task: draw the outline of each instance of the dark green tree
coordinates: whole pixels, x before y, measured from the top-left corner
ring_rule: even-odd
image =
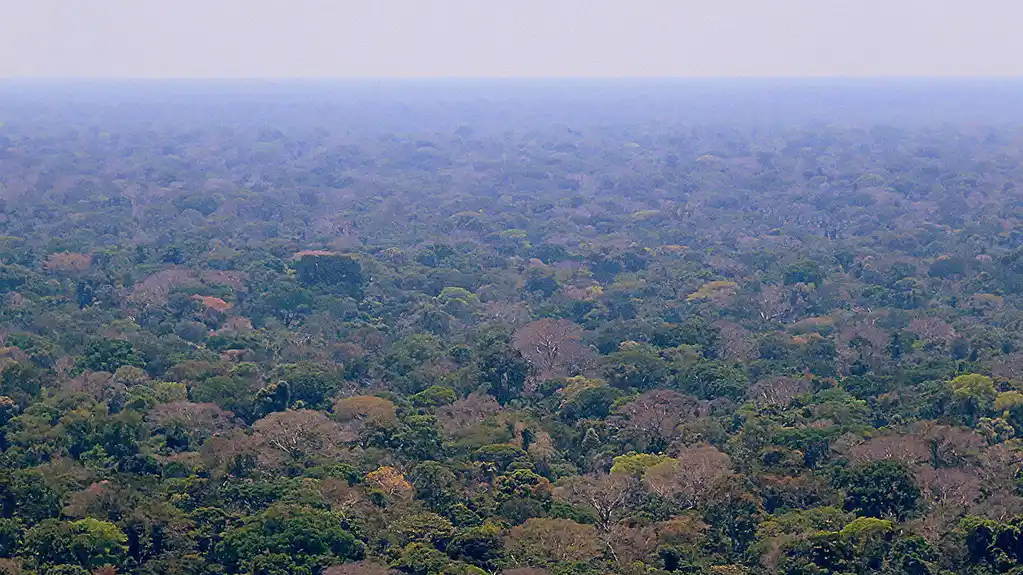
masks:
[[[116,372],[118,368],[124,366],[143,367],[145,363],[141,353],[136,350],[129,341],[104,338],[97,338],[88,343],[83,355],[82,366],[86,369],[94,371]]]
[[[850,468],[844,475],[843,483],[846,490],[846,509],[871,517],[883,518],[892,517],[902,520],[914,512],[917,508],[921,494],[913,476],[903,464],[892,460],[878,460]]]
[[[357,258],[350,255],[340,254],[332,255],[302,255],[295,265],[298,281],[307,286],[319,286],[361,300],[364,282],[362,266]]]

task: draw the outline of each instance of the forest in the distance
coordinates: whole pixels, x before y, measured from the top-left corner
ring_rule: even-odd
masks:
[[[534,575],[987,574],[1023,572],[1023,115],[1023,86],[1004,85],[705,83],[281,84],[0,84],[0,575]]]

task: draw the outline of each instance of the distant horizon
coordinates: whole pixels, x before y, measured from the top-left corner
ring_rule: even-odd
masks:
[[[679,83],[690,82],[697,83],[720,82],[753,83],[781,82],[798,83],[860,83],[864,82],[899,83],[935,82],[944,83],[1005,82],[1023,82],[1023,75],[987,76],[948,76],[878,75],[874,76],[345,76],[329,77],[307,76],[223,76],[219,77],[191,76],[158,77],[108,76],[0,76],[0,83],[172,83],[176,82],[213,83],[239,82],[260,83],[315,83],[319,84],[336,83],[472,83],[519,82],[584,83]]]
[[[451,116],[453,110],[481,122],[484,117],[495,127],[513,116],[520,125],[540,125],[550,121],[593,121],[597,117],[623,126],[657,117],[659,121],[741,121],[765,124],[808,121],[938,123],[950,121],[1023,124],[1023,77],[652,77],[575,77],[566,77],[218,78],[0,78],[0,121],[21,121],[45,110],[62,110],[73,116],[76,106],[92,106],[99,114],[113,113],[127,122],[129,110],[135,121],[165,117],[161,105],[187,111],[196,122],[249,121],[255,114],[272,123],[295,117],[310,125],[327,118],[360,125],[364,129],[395,130]],[[310,114],[294,116],[294,108],[307,108]]]

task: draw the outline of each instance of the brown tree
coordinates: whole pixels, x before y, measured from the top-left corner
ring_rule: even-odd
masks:
[[[211,437],[227,433],[239,425],[232,412],[226,411],[211,403],[194,403],[186,401],[177,401],[170,403],[157,405],[147,416],[146,420],[152,430],[166,432],[174,427],[180,428],[195,445],[201,445]]]
[[[757,358],[757,347],[752,332],[733,322],[719,321],[714,324],[719,330],[720,349],[724,359],[735,362],[744,362]]]
[[[536,433],[527,450],[530,456],[537,462],[547,463],[554,459],[558,453],[553,439],[549,433],[545,431],[541,431]]]
[[[68,273],[73,273],[82,272],[88,270],[92,262],[92,257],[88,254],[69,252],[54,253],[49,255],[43,265],[46,270],[51,272]]]
[[[658,389],[644,393],[620,407],[612,421],[618,432],[619,438],[629,442],[639,451],[653,452],[664,451],[673,440],[677,438],[679,426],[686,422],[692,421],[699,417],[703,410],[700,402],[695,398],[669,390]]]
[[[959,468],[976,466],[980,464],[981,454],[987,446],[987,441],[982,435],[970,429],[936,424],[926,423],[914,427],[913,432],[914,436],[920,437],[930,445],[932,456],[932,464],[937,467],[954,467]]]
[[[1008,380],[1017,380],[1023,377],[1023,351],[1018,351],[1005,355],[1001,355],[994,358],[989,362],[991,373],[998,378]]]
[[[602,540],[612,559],[619,569],[625,569],[649,559],[650,555],[655,551],[658,545],[658,535],[654,527],[649,526],[617,524],[607,533],[602,535]]]
[[[931,342],[941,344],[948,343],[956,337],[956,331],[952,326],[940,318],[930,317],[914,318],[910,323],[906,330],[916,335],[926,342]]]
[[[66,516],[74,518],[94,517],[106,520],[119,521],[135,502],[108,480],[92,483],[87,487],[68,496],[66,504],[62,512]]]
[[[274,467],[291,462],[301,462],[310,458],[337,458],[346,452],[344,443],[356,440],[355,434],[331,420],[321,412],[310,410],[294,410],[273,413],[253,424],[253,446],[261,464],[267,467]]]
[[[85,372],[66,383],[66,389],[73,393],[85,393],[98,402],[107,402],[114,399],[123,397],[126,389],[125,385],[115,380],[114,375],[106,372]]]
[[[144,306],[165,302],[173,289],[177,287],[201,285],[195,273],[191,270],[180,268],[170,268],[158,272],[149,276],[133,287],[129,300]]]
[[[844,373],[848,373],[849,369],[856,364],[862,364],[873,370],[878,370],[890,355],[888,348],[889,334],[875,324],[876,318],[861,323],[841,329],[837,336],[838,357]]]
[[[810,391],[812,387],[808,379],[779,376],[760,380],[749,388],[748,396],[755,402],[762,405],[787,407],[795,396]]]
[[[603,532],[609,531],[611,527],[628,515],[630,501],[636,490],[635,480],[627,474],[614,473],[610,474],[594,474],[571,477],[555,490],[556,495],[575,504],[586,505],[593,508],[597,516],[597,528]]]
[[[643,476],[643,483],[649,491],[667,499],[674,500],[688,509],[699,505],[714,482],[721,478],[731,475],[731,460],[728,455],[707,443],[681,449],[676,458],[669,459],[648,469]]]
[[[484,314],[487,319],[493,323],[502,324],[511,327],[517,327],[527,322],[529,318],[529,310],[523,302],[512,300],[499,300],[495,301],[491,300],[484,303]]]
[[[21,564],[13,559],[0,558],[0,575],[22,575],[23,571]]]
[[[440,407],[437,411],[437,417],[446,433],[451,433],[480,423],[501,410],[501,406],[492,395],[480,393],[472,393],[467,397],[457,401],[452,404]]]
[[[591,525],[584,525],[565,519],[530,518],[522,525],[514,527],[506,537],[506,547],[512,560],[527,565],[540,566],[552,563],[580,563],[599,558],[601,546],[595,530]]]
[[[1009,448],[1004,445],[996,445],[988,448],[981,454],[979,462],[982,480],[987,490],[1010,489],[1014,487],[1016,479],[1023,471],[1023,457],[1017,450]]]
[[[367,425],[382,427],[388,426],[397,419],[395,404],[388,399],[372,396],[353,396],[338,399],[334,402],[333,409],[336,418],[341,422],[357,429]]]
[[[706,539],[709,526],[702,520],[696,511],[688,511],[656,525],[659,541],[663,544],[678,548],[687,549],[697,552]]]
[[[790,314],[791,310],[790,301],[784,288],[780,286],[764,285],[761,289],[756,301],[761,319],[771,322],[777,321],[784,322]]]
[[[893,434],[879,436],[865,442],[847,447],[842,446],[837,449],[853,463],[860,463],[878,460],[892,460],[900,462],[909,467],[929,463],[931,455],[930,447],[927,441],[918,437]]]
[[[582,328],[569,320],[545,318],[525,325],[515,333],[514,346],[537,368],[540,379],[546,379],[557,375],[568,376],[577,375],[583,372],[592,360],[593,352],[579,341],[583,333]]]
[[[964,509],[971,505],[980,497],[982,484],[980,476],[976,471],[951,468],[945,468],[919,467],[914,474],[917,482],[930,504],[935,506]]]

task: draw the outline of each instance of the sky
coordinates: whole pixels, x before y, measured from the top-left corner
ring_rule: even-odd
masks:
[[[1023,0],[0,0],[0,77],[200,78],[507,77],[856,77],[916,76],[931,77],[1023,76]]]

